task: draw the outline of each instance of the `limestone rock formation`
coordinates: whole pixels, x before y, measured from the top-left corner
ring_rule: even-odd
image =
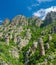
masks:
[[[16,45],[17,41],[17,32],[16,34],[15,32],[14,36],[13,40],[14,38],[14,42]]]
[[[49,65],[47,64],[51,62],[51,61],[53,62],[54,61],[55,63],[56,59],[56,33],[55,35],[56,31],[56,23],[55,26],[53,24],[45,26],[46,27],[41,27],[42,21],[38,18],[37,17],[27,18],[25,16],[19,15],[14,18],[13,19],[10,23],[9,21],[11,20],[8,20],[8,19],[4,21],[3,25],[0,26],[0,59],[2,59],[2,64],[0,63],[2,65],[38,65],[38,63],[41,65]],[[52,27],[52,33],[48,32],[51,30]],[[38,42],[37,40],[38,38]],[[40,51],[40,55],[39,53]],[[48,20],[48,17],[47,18]]]
[[[2,38],[3,34],[4,33],[0,32],[0,38]]]
[[[33,53],[37,48],[38,42],[36,42],[34,41],[32,45],[32,47]]]
[[[8,65],[5,61],[1,61],[0,65],[1,64],[2,65]]]
[[[13,48],[9,51],[11,55],[15,58],[19,58],[19,53],[17,48],[15,47],[11,47]]]
[[[29,18],[29,23],[28,21],[29,25],[35,25],[36,27],[40,27],[43,22],[38,18],[36,16],[32,16],[34,17]]]
[[[20,25],[18,26],[28,25],[28,21],[26,17],[24,16],[19,15],[17,16],[14,18],[13,17],[12,24],[13,25]]]
[[[29,42],[29,40],[25,39],[21,39],[20,41],[19,39],[18,47],[20,47],[20,49],[27,45]]]
[[[31,34],[30,29],[27,29],[26,32],[26,37],[29,41],[31,38]]]
[[[46,17],[44,21],[44,25],[48,25],[51,24],[51,23],[56,21],[56,12],[51,12],[53,11],[49,12],[46,16]]]
[[[9,38],[8,34],[5,38],[5,41],[6,45],[9,45]]]
[[[23,31],[23,27],[21,25],[18,29],[18,34],[19,34]]]
[[[38,39],[39,50],[40,48],[40,54],[41,56],[45,56],[45,52],[43,40],[41,37]]]
[[[52,37],[49,33],[48,38],[48,40],[51,41],[52,39]]]
[[[50,49],[50,47],[49,43],[46,43],[45,47],[46,45],[46,49]]]
[[[52,29],[51,27],[51,32],[54,33],[56,33],[56,27],[55,25]]]
[[[8,18],[4,20],[3,25],[5,26],[9,24],[10,20]]]
[[[24,65],[27,65],[29,61],[29,56],[33,55],[32,54],[31,52],[31,48],[30,46],[26,53],[25,57],[25,61]]]

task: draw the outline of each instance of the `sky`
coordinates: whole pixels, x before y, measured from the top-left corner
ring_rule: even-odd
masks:
[[[0,0],[0,22],[3,22],[1,21],[7,18],[12,19],[17,15],[23,15],[27,17],[29,17],[36,16],[42,18],[40,19],[44,19],[47,13],[51,11],[55,11],[56,13],[56,0]]]

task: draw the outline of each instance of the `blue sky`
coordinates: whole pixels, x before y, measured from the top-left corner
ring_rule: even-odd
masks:
[[[49,8],[53,9],[52,7],[54,7],[55,11],[56,11],[56,0],[0,0],[0,22],[1,22],[1,20],[4,20],[6,18],[12,19],[13,17],[17,15],[24,15],[24,16],[31,17],[31,16],[34,16],[36,15],[39,16],[39,11],[42,11],[42,14],[43,14],[43,10],[45,10]],[[40,17],[42,17],[41,15]],[[55,6],[55,7],[54,6]]]

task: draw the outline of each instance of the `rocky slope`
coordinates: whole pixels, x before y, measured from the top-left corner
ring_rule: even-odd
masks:
[[[56,12],[52,12],[52,11],[48,13],[45,18],[44,22],[44,26],[50,24],[51,24],[51,23],[56,21]]]
[[[41,26],[43,23],[44,25],[43,20],[42,22],[39,18],[35,17],[27,18],[26,17],[21,15],[18,15],[12,19],[12,20],[11,22],[8,18],[6,19],[5,20],[2,25],[1,27],[0,25],[0,65],[52,65],[50,64],[56,65],[56,61],[55,63],[56,59],[56,22],[53,22],[51,21],[55,21],[56,21],[56,18],[53,18],[53,20],[51,19],[49,19],[46,17],[48,23],[50,20],[52,23],[49,24],[49,25],[42,27]],[[55,13],[53,16],[55,17]],[[46,14],[49,16],[51,15]],[[51,12],[52,14],[54,13],[52,12]]]

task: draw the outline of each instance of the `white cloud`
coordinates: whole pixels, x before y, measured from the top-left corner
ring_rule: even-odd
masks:
[[[39,6],[39,4],[32,4],[32,8],[33,7]]]
[[[41,9],[36,12],[33,13],[33,15],[41,18],[42,20],[45,19],[47,13],[52,11],[55,12],[56,12],[56,6],[52,6],[52,7],[44,9]]]
[[[54,0],[31,0],[31,2],[32,4],[26,8],[29,10],[33,10],[31,9],[40,5],[40,3],[51,2]],[[36,3],[33,3],[34,2]]]
[[[39,3],[44,2],[50,2],[54,0],[37,0]]]
[[[28,10],[32,10],[33,7],[36,7],[40,5],[38,4],[32,4],[32,5],[27,7]]]

